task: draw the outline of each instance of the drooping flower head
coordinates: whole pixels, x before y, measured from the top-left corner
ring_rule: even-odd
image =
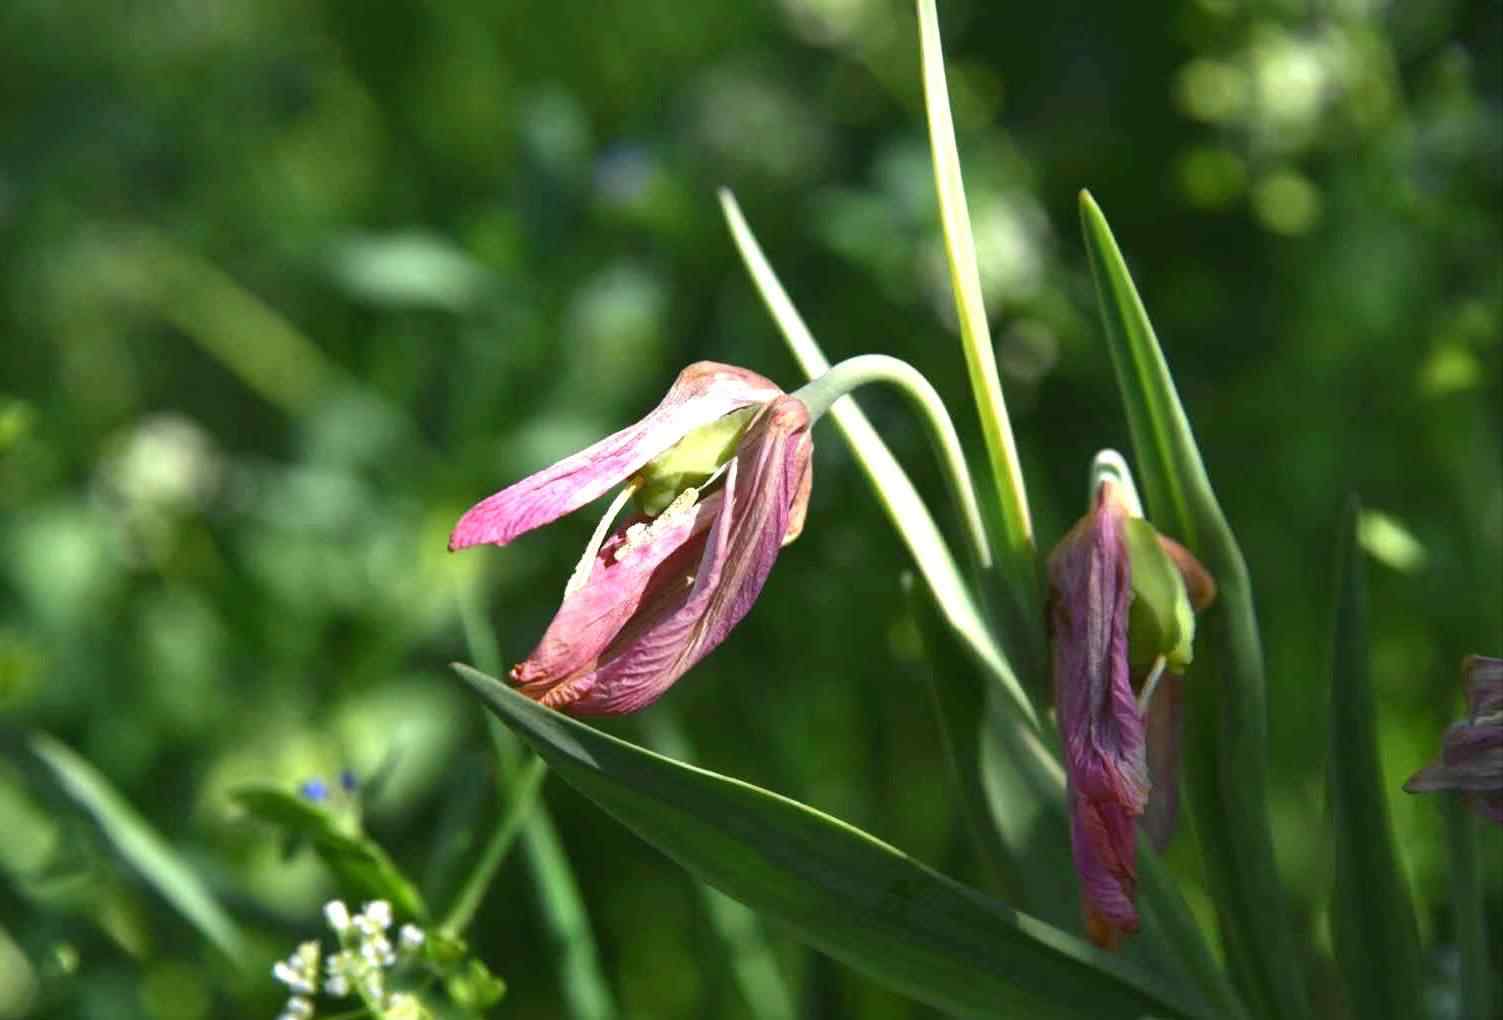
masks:
[[[1064,746],[1074,865],[1079,879],[1088,933],[1101,946],[1116,947],[1123,934],[1136,931],[1136,823],[1142,815],[1154,844],[1162,848],[1173,830],[1177,800],[1183,669],[1190,662],[1195,611],[1214,599],[1214,582],[1187,550],[1158,534],[1144,521],[1126,465],[1108,450],[1093,469],[1092,508],[1061,541],[1049,558],[1050,618],[1055,705]]]
[[[806,407],[760,375],[732,366],[702,361],[683,370],[659,406],[638,423],[486,499],[463,515],[450,537],[450,550],[486,543],[500,545],[579,508],[623,483],[641,510],[602,541],[592,542],[566,589],[561,607],[532,655],[511,670],[511,680],[529,697],[576,714],[616,714],[644,708],[723,640],[752,607],[781,548],[801,532],[812,480],[810,421]],[[625,499],[618,498],[601,525],[608,526]]]
[[[1503,659],[1470,655],[1461,666],[1468,685],[1468,717],[1450,726],[1443,737],[1441,753],[1436,760],[1414,774],[1405,784],[1405,790],[1412,793],[1447,791],[1460,792],[1477,813],[1503,826]]]

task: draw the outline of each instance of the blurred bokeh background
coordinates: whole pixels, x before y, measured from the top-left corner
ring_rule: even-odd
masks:
[[[427,890],[441,892],[495,813],[484,719],[444,666],[467,656],[459,606],[479,607],[509,663],[529,652],[595,519],[587,512],[503,550],[445,554],[446,531],[467,504],[640,415],[685,363],[706,357],[801,381],[729,244],[713,189],[729,184],[829,355],[880,351],[912,360],[945,393],[973,454],[979,453],[935,214],[911,6],[901,0],[308,2],[7,0],[0,17],[0,815],[0,1015],[148,1018],[271,1017],[286,995],[262,968],[240,977],[35,764],[28,735],[46,731],[90,761],[220,895],[269,962],[319,930],[319,904],[340,890],[316,857],[235,810],[225,792],[250,777],[287,783],[395,764],[365,807],[368,829]],[[1466,652],[1503,653],[1503,11],[1493,0],[1210,0],[1022,5],[946,0],[939,6],[987,300],[1040,534],[1050,544],[1082,510],[1084,467],[1099,446],[1128,446],[1076,223],[1076,192],[1091,187],[1131,261],[1255,581],[1270,667],[1271,776],[1279,851],[1318,992],[1330,979],[1323,764],[1334,536],[1347,493],[1363,495],[1384,764],[1400,845],[1420,904],[1439,1016],[1453,962],[1440,806],[1397,792],[1460,708],[1457,664]],[[921,676],[968,668],[957,648],[918,644],[899,580],[909,564],[837,435],[821,430],[808,531],[783,557],[748,621],[664,701],[702,764],[810,802],[965,880],[977,877]],[[545,788],[624,1017],[749,1017],[692,880],[560,783]],[[560,1016],[560,977],[523,861],[510,861],[471,933],[475,950],[511,987],[496,1016]],[[809,951],[775,926],[765,933],[803,1017],[908,1018],[933,1014]],[[864,400],[886,438],[950,520],[924,437],[901,404],[876,393]],[[1192,853],[1172,851],[1193,905],[1209,918]],[[1490,868],[1489,914],[1503,918],[1503,869]],[[644,740],[643,722],[618,720],[609,729]]]

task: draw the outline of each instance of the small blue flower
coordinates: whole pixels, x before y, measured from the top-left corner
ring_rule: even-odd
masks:
[[[356,774],[350,768],[345,768],[340,771],[339,776],[339,782],[342,789],[347,793],[354,793],[358,785],[358,780]]]
[[[313,802],[323,802],[329,797],[329,788],[327,784],[322,778],[315,777],[304,781],[298,788],[299,795]]]

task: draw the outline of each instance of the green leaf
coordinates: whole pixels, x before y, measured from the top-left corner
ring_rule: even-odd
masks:
[[[1267,715],[1263,658],[1246,564],[1212,490],[1192,432],[1146,312],[1103,215],[1088,193],[1081,193],[1083,233],[1102,308],[1108,344],[1132,437],[1137,469],[1155,527],[1185,544],[1209,570],[1218,584],[1219,600],[1202,615],[1196,661],[1187,674],[1186,770],[1191,804],[1229,961],[1254,1014],[1299,1019],[1310,1015],[1283,889],[1276,867],[1267,799]]]
[[[935,166],[935,189],[956,315],[965,362],[995,488],[1003,550],[998,559],[1016,602],[1009,617],[1009,647],[1026,668],[1043,659],[1043,643],[1039,623],[1043,612],[1028,495],[1000,377],[996,371],[996,355],[986,314],[965,192],[944,70],[944,51],[939,43],[939,17],[934,0],[918,0],[918,44],[924,88],[924,111],[929,121],[929,147]]]
[[[753,911],[703,882],[695,882],[703,909],[717,938],[718,945],[752,1015],[761,1020],[792,1020],[797,1014],[794,997],[780,971],[774,951],[767,941],[763,924]],[[687,762],[694,757],[692,747],[670,706],[659,703],[653,711],[638,716],[648,743],[658,754]]]
[[[1119,1017],[1201,1015],[1176,991],[1121,960],[947,879],[868,835],[798,803],[741,782],[675,762],[602,733],[533,701],[469,667],[455,666],[462,677],[567,782],[693,874],[762,913],[786,923],[811,944],[872,977],[936,1007],[962,1016]]]
[[[1410,894],[1401,871],[1389,816],[1377,743],[1376,714],[1370,678],[1362,551],[1357,538],[1359,508],[1354,499],[1349,509],[1340,550],[1339,586],[1334,621],[1328,760],[1328,791],[1334,870],[1332,905],[1333,940],[1351,1014],[1362,1018],[1404,1020],[1423,1015],[1417,929]]]
[[[853,397],[838,399],[829,411],[877,495],[889,519],[910,552],[943,617],[969,652],[1009,694],[1017,711],[1037,727],[1037,714],[1005,653],[992,634],[925,501]],[[830,363],[807,327],[762,250],[730,191],[720,190],[722,207],[734,240],[757,289],[804,373],[812,380],[831,369]]]
[[[428,920],[427,908],[419,892],[377,843],[355,830],[352,821],[282,787],[264,783],[243,784],[230,792],[232,799],[250,813],[295,835],[307,838],[315,850],[341,879],[364,895],[388,899],[399,912],[422,921]]]
[[[1443,798],[1448,838],[1452,906],[1455,914],[1456,938],[1460,951],[1459,995],[1460,1003],[1459,1017],[1485,1017],[1490,1015],[1490,1001],[1499,985],[1491,973],[1486,925],[1485,885],[1477,845],[1482,836],[1479,829],[1490,825],[1471,811],[1460,794],[1451,793]]]
[[[92,764],[46,733],[34,733],[28,741],[32,751],[48,767],[64,792],[93,818],[117,853],[165,898],[180,913],[229,958],[237,963],[245,961],[243,941],[239,928],[199,877]]]

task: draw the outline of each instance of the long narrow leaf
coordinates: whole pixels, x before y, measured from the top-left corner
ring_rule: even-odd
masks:
[[[1036,727],[1038,718],[1007,657],[990,632],[924,499],[852,397],[838,399],[830,413],[868,478],[895,529],[903,539],[943,615],[967,649],[1007,691],[1017,710]],[[812,380],[831,367],[770,265],[730,191],[720,191],[721,203],[736,245],[763,300],[802,369]]]
[[[922,73],[940,217],[966,362],[1001,509],[1005,565],[1012,585],[1036,608],[1038,601],[1032,527],[1020,463],[1001,386],[986,313],[949,102],[935,0],[918,0]]]
[[[406,878],[380,845],[349,826],[332,812],[278,785],[262,782],[242,784],[230,791],[231,799],[258,818],[278,826],[287,833],[308,839],[314,849],[343,882],[366,897],[389,899],[401,914],[424,921],[428,918],[426,906],[415,885]]]
[[[1459,979],[1460,1017],[1490,1017],[1490,1000],[1499,997],[1498,984],[1492,975],[1488,955],[1484,892],[1485,887],[1478,854],[1479,826],[1485,824],[1464,804],[1462,795],[1453,793],[1444,798],[1448,840],[1452,903],[1455,914],[1460,968]]]
[[[92,817],[119,855],[228,958],[238,963],[245,961],[243,939],[238,927],[201,879],[93,765],[65,745],[45,733],[35,733],[29,740],[32,751],[47,765],[65,793]]]
[[[1186,747],[1188,787],[1225,946],[1240,986],[1258,1014],[1298,1020],[1310,1014],[1275,860],[1267,799],[1267,715],[1263,658],[1245,561],[1212,490],[1192,432],[1146,312],[1102,213],[1088,194],[1081,193],[1083,231],[1104,318],[1109,348],[1132,436],[1138,471],[1155,525],[1183,541],[1213,573],[1220,591],[1217,603],[1205,613],[1195,662],[1189,672]]]
[[[1408,1020],[1422,1015],[1418,935],[1409,891],[1401,873],[1384,790],[1369,666],[1362,551],[1357,539],[1358,507],[1354,501],[1348,512],[1340,555],[1340,575],[1334,622],[1328,755],[1328,793],[1334,872],[1332,907],[1333,940],[1351,1015],[1374,1019]]]
[[[759,788],[670,760],[604,734],[534,702],[483,674],[459,665],[458,672],[495,713],[536,749],[567,782],[697,876],[764,914],[782,921],[817,948],[917,999],[960,1016],[1096,1017],[1187,1016],[1197,1012],[1181,995],[1123,961],[947,879],[875,839],[817,811]]]

